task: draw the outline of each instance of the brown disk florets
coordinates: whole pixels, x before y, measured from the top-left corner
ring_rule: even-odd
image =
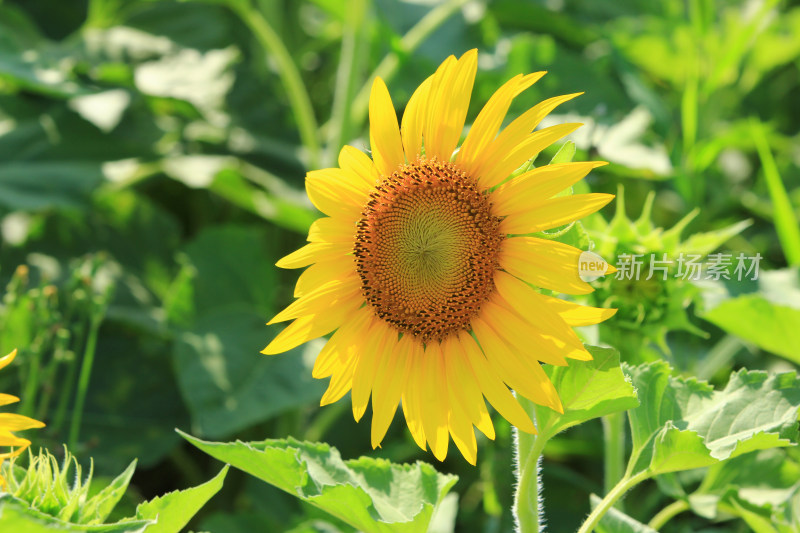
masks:
[[[434,160],[420,160],[404,166],[380,182],[374,189],[358,223],[354,253],[364,296],[379,317],[391,324],[404,334],[412,334],[423,341],[442,340],[452,333],[470,327],[470,323],[494,288],[493,279],[498,263],[498,253],[503,237],[499,228],[500,219],[492,214],[488,196],[478,189],[476,181],[468,176],[453,163]]]

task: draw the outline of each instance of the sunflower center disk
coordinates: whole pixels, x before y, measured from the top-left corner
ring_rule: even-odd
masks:
[[[425,341],[442,340],[452,333],[469,327],[470,323],[494,288],[493,279],[498,263],[498,253],[503,237],[499,229],[500,219],[491,213],[491,205],[486,195],[478,190],[476,182],[451,163],[434,160],[424,160],[406,165],[385,179],[375,188],[359,222],[354,253],[364,296],[379,317],[393,325],[402,333],[415,335]]]

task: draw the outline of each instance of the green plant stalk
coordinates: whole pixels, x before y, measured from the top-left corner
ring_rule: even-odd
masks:
[[[36,341],[32,343],[31,348],[32,356],[27,362],[28,370],[22,395],[22,403],[18,414],[26,416],[32,416],[35,411],[35,400],[40,382],[40,368],[42,361],[42,353],[44,349],[43,343],[38,336]]]
[[[543,515],[540,470],[542,453],[547,440],[539,436],[521,432],[515,428],[514,430],[512,446],[516,460],[515,469],[517,483],[514,495],[513,512],[518,533],[539,533],[541,525],[540,520]],[[534,404],[529,400],[517,395],[518,401],[535,422]]]
[[[648,526],[658,531],[670,520],[675,516],[689,509],[689,504],[683,500],[677,500],[665,507],[652,518],[648,524]]]
[[[764,175],[773,205],[773,220],[787,263],[791,266],[800,266],[800,226],[794,212],[767,140],[763,125],[757,118],[750,118],[750,131],[761,162]]]
[[[53,432],[57,434],[63,426],[66,415],[68,403],[70,398],[73,394],[75,383],[78,363],[76,357],[72,357],[68,367],[66,376],[63,383],[57,404],[57,410],[49,429]],[[74,338],[82,338],[84,333],[85,323],[81,322],[72,333]],[[72,314],[71,309],[67,315],[65,323],[69,323],[69,318]]]
[[[373,81],[376,77],[380,77],[386,81],[390,80],[397,71],[400,65],[400,54],[409,54],[418,48],[424,41],[469,0],[448,0],[430,11],[401,38],[398,48],[387,54],[381,61],[367,81],[362,87],[355,98],[352,114],[352,125],[357,126],[362,124],[368,114],[369,98]]]
[[[610,492],[619,481],[623,478],[625,471],[625,418],[624,413],[613,413],[602,418],[602,424],[604,436],[604,489],[606,493]],[[617,507],[622,509],[621,503]]]
[[[271,55],[278,65],[279,75],[297,123],[301,139],[309,157],[308,163],[311,168],[320,168],[321,160],[321,149],[318,137],[318,124],[315,117],[309,94],[300,74],[289,52],[277,34],[261,12],[247,2],[229,2],[229,6],[242,20],[250,29],[267,54]]]
[[[683,198],[693,205],[700,201],[695,192],[697,188],[696,184],[701,181],[693,178],[693,173],[697,170],[696,153],[698,114],[698,79],[699,57],[695,56],[691,61],[688,77],[681,100],[682,154],[683,169],[678,175],[676,185]]]
[[[328,134],[326,157],[326,166],[332,166],[341,148],[349,138],[351,130],[350,117],[352,102],[356,86],[356,79],[360,71],[361,61],[365,37],[365,23],[366,13],[370,4],[369,0],[350,0],[342,38],[339,66],[337,70],[335,90],[330,123],[327,128]]]
[[[602,518],[626,492],[639,483],[648,478],[648,473],[644,470],[632,476],[626,474],[614,488],[609,492],[606,495],[581,526],[577,533],[591,533]]]
[[[82,360],[80,373],[74,406],[68,437],[68,448],[72,450],[76,449],[79,435],[84,406],[89,384],[95,354],[98,335],[101,323],[105,313],[105,304],[99,313],[96,309],[92,317],[84,353]]]

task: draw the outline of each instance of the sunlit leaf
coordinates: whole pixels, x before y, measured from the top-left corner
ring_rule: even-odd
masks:
[[[140,520],[151,520],[156,521],[145,528],[145,533],[180,533],[192,517],[221,489],[228,470],[227,464],[216,476],[207,482],[195,487],[175,491],[138,505],[135,519]]]
[[[666,362],[629,368],[642,405],[629,412],[633,445],[634,472],[646,471],[652,475],[706,466],[755,450],[793,445],[797,440],[797,418],[800,407],[800,381],[795,373],[769,374],[765,372],[742,370],[732,374],[725,388],[718,392],[705,382],[673,377]]]
[[[293,439],[256,442],[215,443],[203,441],[181,433],[190,442],[207,453],[322,509],[360,530],[378,533],[389,532],[427,532],[434,511],[457,480],[456,476],[441,474],[428,464],[419,462],[413,465],[397,465],[385,460],[366,457],[347,461],[342,460],[337,450],[327,445],[297,441]]]
[[[619,354],[615,349],[595,347],[586,347],[595,359],[591,361],[573,361],[566,367],[547,366],[547,371],[561,399],[565,414],[561,415],[552,410],[537,405],[536,418],[542,438],[549,438],[570,427],[595,418],[637,407],[639,403],[633,386],[620,367]]]

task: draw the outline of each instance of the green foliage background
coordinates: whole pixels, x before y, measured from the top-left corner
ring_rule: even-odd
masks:
[[[609,160],[575,190],[619,193],[617,204],[584,221],[585,231],[609,261],[618,253],[681,252],[762,254],[759,282],[614,286],[614,280],[600,282],[592,304],[619,306],[618,320],[585,335],[617,347],[627,363],[667,359],[676,373],[707,379],[723,390],[733,369],[793,370],[800,361],[800,231],[800,3],[795,1],[633,0],[450,0],[446,1],[354,0],[220,0],[204,2],[125,0],[3,0],[0,6],[0,284],[8,286],[0,312],[0,354],[21,349],[13,370],[0,374],[0,390],[23,397],[18,411],[49,424],[32,438],[55,453],[64,441],[83,463],[93,456],[96,476],[115,477],[136,457],[140,464],[131,482],[142,499],[202,483],[218,473],[221,465],[178,436],[176,427],[205,440],[226,441],[290,437],[332,444],[345,459],[367,455],[399,462],[434,461],[416,447],[398,415],[381,449],[369,450],[369,422],[354,423],[346,400],[322,409],[317,405],[325,384],[311,379],[310,368],[321,343],[316,341],[276,358],[258,354],[280,328],[263,324],[291,299],[296,272],[278,271],[274,261],[303,244],[308,227],[318,214],[302,192],[305,170],[333,165],[342,143],[368,150],[366,103],[372,74],[384,76],[399,113],[418,84],[447,56],[478,47],[481,59],[467,123],[498,86],[516,73],[548,70],[548,74],[513,103],[510,117],[553,95],[587,91],[556,111],[555,121],[577,116],[586,124],[574,137],[578,160]],[[233,468],[222,489],[189,525],[209,532],[284,531],[352,531],[346,524]],[[443,518],[443,532],[454,518],[457,531],[494,533],[512,530],[511,428],[498,418],[496,442],[481,441],[476,468],[453,452],[436,470],[457,475],[458,511]],[[597,420],[552,437],[545,451],[544,494],[551,531],[575,530],[590,509],[589,493],[603,494],[602,426]],[[670,476],[640,486],[630,516],[645,522],[676,496],[675,487],[700,483]],[[700,531],[708,519],[691,513],[679,515],[664,531]],[[113,516],[131,516],[138,500],[130,491]],[[791,448],[771,460],[797,467],[800,455]],[[744,521],[726,521],[714,531],[748,531]],[[713,482],[700,493],[727,497]]]

